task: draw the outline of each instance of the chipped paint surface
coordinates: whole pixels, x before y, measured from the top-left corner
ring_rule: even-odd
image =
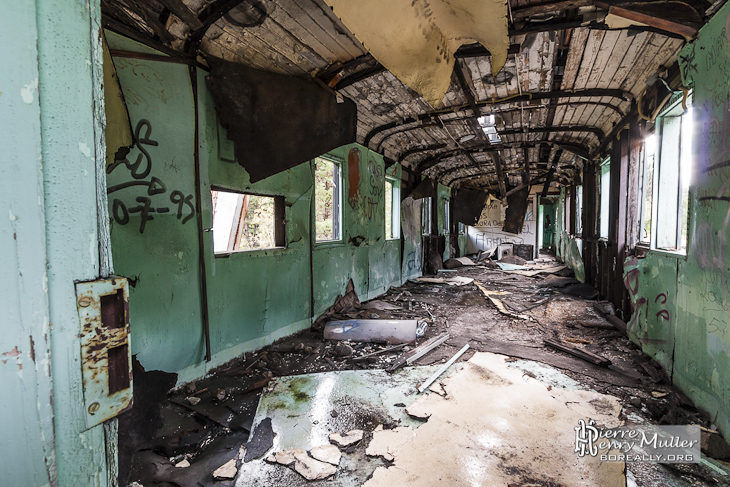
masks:
[[[20,95],[23,102],[27,104],[32,104],[35,98],[35,94],[38,90],[38,80],[37,78],[25,85],[20,89]]]

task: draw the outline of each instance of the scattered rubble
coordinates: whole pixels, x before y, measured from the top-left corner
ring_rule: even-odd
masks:
[[[336,445],[345,448],[358,442],[363,439],[364,432],[361,430],[351,430],[344,435],[337,433],[333,433],[329,435],[330,441]]]
[[[217,480],[226,480],[235,479],[238,470],[237,467],[237,459],[231,459],[213,472],[213,478]]]
[[[325,445],[321,446],[315,447],[310,450],[311,456],[316,459],[323,462],[329,463],[336,466],[339,465],[342,454],[337,446],[333,445]]]
[[[145,404],[144,393],[158,405],[144,407],[147,416],[136,423],[127,420],[124,433],[120,425],[120,472],[129,470],[131,461],[121,450],[133,452],[135,469],[123,485],[136,481],[142,485],[179,480],[179,485],[211,485],[213,472],[228,464],[240,445],[245,445],[245,463],[264,456],[272,448],[274,433],[266,419],[254,427],[253,421],[260,395],[275,377],[339,370],[381,369],[395,371],[406,365],[442,365],[468,344],[468,349],[457,362],[469,361],[474,351],[506,354],[509,367],[521,367],[522,358],[555,366],[584,387],[619,397],[623,405],[621,417],[630,422],[654,422],[666,424],[698,424],[705,427],[706,454],[722,459],[723,452],[714,447],[717,438],[724,442],[710,421],[670,385],[662,369],[625,338],[610,303],[586,300],[594,292],[577,282],[557,261],[540,259],[523,263],[528,270],[502,271],[490,260],[475,263],[460,262],[454,273],[396,286],[375,300],[361,305],[351,281],[344,295],[309,329],[288,337],[222,367],[209,376],[164,395],[176,382],[167,380],[161,395],[154,396],[135,374],[135,404]],[[428,324],[422,336],[407,344],[390,345],[371,341],[324,340],[325,323],[340,320],[370,320],[375,313],[381,321],[411,321]],[[327,462],[323,448],[297,451],[300,460],[284,451],[266,456],[267,461],[285,465],[306,478],[331,478],[340,462]],[[329,452],[349,455],[353,448],[371,451],[370,434],[360,429],[330,436]],[[410,417],[432,420],[427,412],[406,400],[398,405]],[[549,340],[594,357],[594,361],[551,348]],[[438,381],[430,386],[431,397],[450,397]],[[386,462],[397,461],[397,452],[386,451],[376,455]],[[328,417],[343,419],[342,411],[327,411]],[[395,432],[397,424],[389,424],[383,433]],[[139,424],[142,433],[130,433],[133,424]],[[142,454],[153,450],[168,458]],[[372,426],[358,424],[353,426],[371,431]],[[563,292],[579,289],[578,297]],[[281,470],[304,480],[286,468]],[[230,480],[215,481],[222,486]]]

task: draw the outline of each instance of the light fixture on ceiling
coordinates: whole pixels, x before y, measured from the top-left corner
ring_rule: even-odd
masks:
[[[474,134],[469,134],[462,136],[459,140],[460,143],[463,143],[474,139],[477,136]]]

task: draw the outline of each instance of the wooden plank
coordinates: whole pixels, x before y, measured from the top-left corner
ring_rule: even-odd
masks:
[[[595,365],[602,367],[607,367],[611,365],[611,361],[599,355],[554,340],[544,339],[544,344],[548,346],[572,355]]]
[[[608,4],[604,2],[596,2],[596,4],[602,8],[608,8],[610,14],[641,23],[669,32],[678,34],[684,36],[689,40],[696,38],[698,31],[696,28],[668,20],[652,16],[644,13],[638,12],[625,8]]]
[[[636,82],[632,88],[632,93],[636,93],[635,97],[646,87],[645,81],[652,75],[662,66],[670,66],[676,59],[677,55],[683,44],[681,40],[669,38],[664,38],[664,43],[657,49],[642,73],[638,75]]]
[[[583,55],[590,32],[589,28],[579,28],[574,30],[571,37],[569,51],[563,77],[561,84],[561,89],[566,90],[570,90],[574,89],[575,81],[577,75],[580,68]]]
[[[336,16],[328,6],[321,0],[291,0],[297,6],[304,12],[325,32],[337,42],[354,58],[367,52],[369,52],[344,25]]]
[[[329,22],[329,28],[323,26],[316,22],[310,13],[304,10],[296,0],[278,0],[278,7],[291,17],[292,21],[296,22],[314,38],[327,48],[332,54],[332,58],[343,62],[357,57],[368,52],[351,41],[349,37],[336,33],[333,22]]]

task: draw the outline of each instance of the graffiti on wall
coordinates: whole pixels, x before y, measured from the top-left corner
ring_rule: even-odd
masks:
[[[141,119],[137,124],[135,130],[135,146],[139,152],[133,163],[127,158],[116,161],[107,168],[107,174],[112,175],[118,168],[125,167],[128,172],[129,180],[108,187],[107,192],[112,203],[111,216],[118,225],[128,225],[133,215],[140,214],[139,234],[144,233],[148,222],[154,220],[154,214],[162,215],[171,214],[184,225],[195,216],[194,195],[184,193],[177,189],[168,190],[167,186],[162,179],[151,175],[153,164],[152,158],[148,149],[159,146],[159,142],[152,138],[152,125],[147,119]],[[132,202],[130,197],[125,197],[123,190],[134,187],[146,187],[146,196],[136,196]]]
[[[504,225],[505,211],[500,201],[491,198],[485,206],[479,219],[475,226],[468,228],[469,252],[475,252],[479,250],[487,250],[499,245],[507,243],[518,244],[529,244],[536,245],[537,222],[534,213],[534,199],[530,200],[521,233],[517,235],[501,231]]]
[[[371,222],[377,214],[379,206],[384,190],[384,172],[383,167],[375,158],[372,154],[368,154],[365,171],[361,171],[362,154],[359,148],[352,148],[348,153],[348,203],[352,210],[361,213]],[[365,187],[364,194],[361,190],[361,178],[363,174],[366,179],[363,183]]]
[[[627,258],[624,264],[624,283],[629,295],[632,310],[631,319],[627,324],[627,331],[630,336],[634,336],[643,344],[666,344],[667,340],[661,339],[651,338],[645,329],[642,335],[639,329],[639,323],[642,318],[645,323],[649,320],[650,304],[645,291],[640,290],[641,270],[641,261],[637,258],[632,256]],[[661,292],[653,296],[654,305],[654,315],[652,318],[656,323],[669,326],[672,321],[672,315],[670,306],[668,302],[668,296],[666,292]]]

